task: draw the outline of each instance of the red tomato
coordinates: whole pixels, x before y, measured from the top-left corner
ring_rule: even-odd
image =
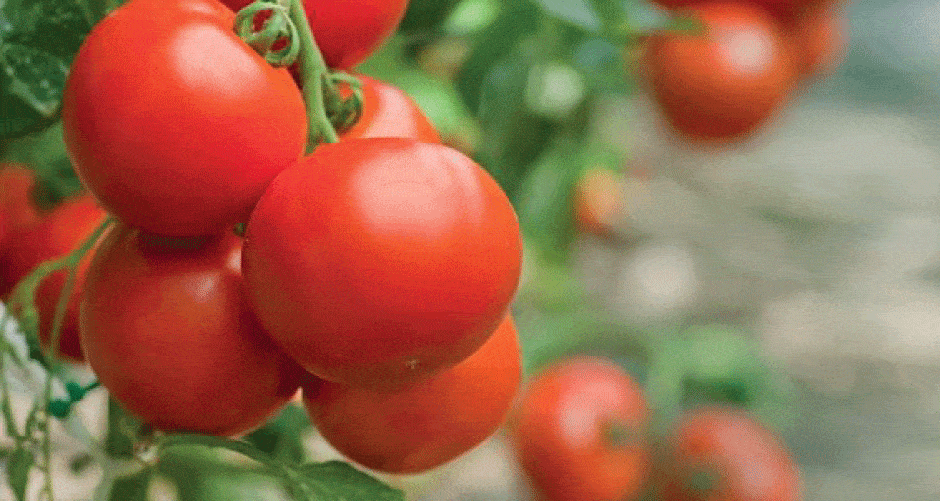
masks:
[[[169,5],[151,0],[133,0],[101,21],[86,39],[73,64],[64,95],[63,108],[64,137],[70,157],[82,181],[102,204],[122,222],[149,232],[177,236],[196,236],[224,232],[236,222],[244,221],[270,181],[304,152],[306,137],[306,115],[301,95],[286,69],[274,69],[231,31],[233,14],[214,0],[177,0]]]
[[[788,26],[794,49],[797,53],[797,61],[802,75],[806,77],[831,73],[844,59],[847,45],[849,28],[846,16],[841,7],[835,4],[823,4],[807,11],[796,19]]]
[[[375,391],[316,380],[304,386],[304,401],[312,422],[329,443],[349,458],[371,469],[393,473],[416,473],[433,468],[453,459],[474,447],[495,432],[504,419],[518,388],[520,377],[520,354],[516,331],[511,317],[507,317],[489,340],[475,353],[459,364],[435,376],[398,391]]]
[[[711,3],[700,6],[693,12],[705,25],[706,33],[702,35],[663,32],[651,36],[646,42],[643,55],[645,76],[653,96],[668,122],[678,131],[691,138],[702,139],[734,139],[748,134],[767,121],[788,96],[796,81],[797,73],[792,54],[776,21],[760,8],[744,4],[724,3]]]
[[[768,11],[780,19],[786,19],[791,18],[796,15],[813,6],[831,0],[737,0],[738,3],[757,6]],[[669,9],[679,9],[711,3],[708,0],[652,0],[653,3]]]
[[[364,103],[359,121],[341,135],[342,140],[361,138],[392,137],[409,138],[432,143],[440,143],[440,137],[433,126],[411,98],[400,89],[381,81],[366,76],[358,75],[363,85],[363,95]]]
[[[600,236],[609,235],[624,209],[622,198],[622,177],[613,171],[602,167],[595,167],[586,171],[576,184],[573,200],[574,219],[578,230]]]
[[[704,408],[688,414],[678,426],[671,444],[668,468],[664,471],[659,499],[666,501],[795,501],[802,499],[799,470],[782,443],[775,435],[744,412],[736,409]]]
[[[311,30],[328,66],[334,69],[347,70],[359,64],[375,51],[384,41],[392,35],[403,17],[409,0],[349,0],[335,1],[304,0],[304,8],[308,18]],[[231,10],[238,11],[250,4],[253,0],[222,0]]]
[[[40,218],[40,214],[32,200],[31,194],[35,184],[34,173],[26,167],[15,165],[5,165],[0,168],[0,297],[7,295],[19,278],[5,273],[6,268],[5,264],[9,246],[7,240],[9,236],[16,233],[37,223]]]
[[[44,262],[67,255],[83,244],[104,221],[107,215],[89,195],[83,195],[65,201],[32,225],[11,234],[0,265],[0,275],[5,283],[16,284]],[[86,272],[93,252],[89,252],[77,267],[75,283],[67,305],[66,313],[59,333],[58,350],[59,355],[77,361],[83,360],[78,331],[78,310]],[[40,284],[36,292],[35,300],[39,316],[39,339],[46,346],[51,339],[55,309],[67,277],[67,270],[61,270],[47,276]]]
[[[578,357],[556,363],[535,377],[523,390],[511,427],[519,463],[537,489],[550,501],[606,500],[638,500],[651,469],[651,452],[645,436],[648,417],[648,409],[640,386],[618,366],[608,360],[594,357]]]
[[[129,411],[159,429],[228,436],[241,434],[263,423],[294,395],[299,385],[302,370],[274,346],[253,317],[243,295],[240,261],[241,240],[232,234],[215,237],[194,248],[159,243],[141,236],[140,232],[121,225],[111,229],[98,250],[88,272],[80,314],[81,340],[88,360],[104,387]]]
[[[398,138],[369,138],[324,145],[276,178],[257,206],[248,224],[244,260],[246,285],[257,316],[280,345],[307,370],[329,381],[365,386],[392,386],[422,379],[465,358],[480,347],[501,322],[515,293],[520,273],[521,238],[515,212],[497,183],[472,160],[445,146]]]

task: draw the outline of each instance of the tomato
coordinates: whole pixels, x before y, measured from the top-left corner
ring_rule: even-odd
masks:
[[[516,452],[521,466],[536,488],[550,501],[612,500],[634,500],[639,499],[651,469],[651,454],[645,435],[649,412],[640,386],[619,367],[606,359],[584,356],[558,362],[548,367],[525,386],[511,425]]]
[[[302,370],[273,345],[253,316],[244,297],[240,267],[241,239],[230,234],[208,239],[200,246],[188,246],[149,239],[138,231],[119,224],[107,233],[88,270],[80,314],[81,341],[91,367],[112,396],[130,412],[159,429],[227,436],[238,435],[259,426],[289,400],[299,387]]]
[[[695,139],[737,139],[750,133],[767,121],[785,100],[796,83],[797,71],[790,49],[777,22],[766,12],[755,6],[730,3],[710,3],[696,8],[692,13],[704,23],[706,31],[704,35],[662,32],[651,36],[645,44],[643,56],[645,78],[653,96],[667,120],[678,132]]]
[[[393,386],[422,379],[467,357],[486,341],[502,320],[519,283],[521,242],[517,217],[505,194],[486,172],[467,157],[445,146],[398,138],[369,138],[324,145],[276,178],[249,219],[243,258],[246,284],[257,317],[281,346],[308,371],[330,381],[363,386]]]
[[[621,176],[609,169],[600,167],[588,169],[575,185],[573,204],[575,222],[577,227],[580,231],[602,236],[610,234],[617,220],[621,216],[624,206],[622,201]]]
[[[834,4],[823,4],[807,11],[796,19],[789,28],[792,44],[797,53],[797,59],[801,73],[805,77],[830,73],[841,63],[845,56],[849,30],[848,21],[842,8]]]
[[[363,85],[363,104],[362,113],[357,123],[341,135],[341,140],[360,138],[392,137],[409,138],[425,142],[440,143],[440,137],[433,126],[411,98],[400,89],[384,82],[366,76],[358,75]]]
[[[7,295],[20,277],[5,273],[6,267],[6,256],[9,247],[8,240],[10,236],[37,223],[41,216],[32,199],[32,191],[35,185],[35,180],[33,172],[25,167],[17,165],[5,165],[0,168],[0,297]]]
[[[328,442],[349,458],[371,469],[392,473],[416,473],[433,468],[453,459],[474,447],[496,431],[507,413],[518,388],[521,373],[519,347],[516,330],[511,317],[507,317],[489,340],[475,353],[459,364],[428,379],[398,391],[377,391],[315,380],[304,385],[304,401],[312,422]]]
[[[286,69],[274,69],[231,31],[233,14],[214,0],[180,0],[162,4],[154,0],[134,0],[119,8],[97,25],[86,39],[73,64],[63,99],[64,140],[79,177],[105,208],[124,223],[153,233],[177,236],[209,235],[226,231],[234,223],[244,221],[270,181],[304,152],[307,128],[303,99]]]
[[[67,255],[82,245],[104,221],[107,215],[88,194],[66,200],[50,212],[42,215],[39,221],[10,235],[0,266],[0,275],[5,283],[14,285],[44,262]],[[58,355],[77,361],[83,360],[78,331],[78,313],[85,275],[93,253],[89,252],[77,267],[75,280],[58,338]],[[55,310],[67,277],[67,270],[61,270],[45,276],[36,291],[35,301],[39,317],[39,339],[46,347],[51,339]]]
[[[802,499],[800,473],[782,442],[771,432],[742,410],[714,407],[700,409],[690,413],[679,423],[670,446],[667,466],[664,470],[659,500],[667,501],[794,501]]]
[[[768,11],[780,19],[786,19],[798,15],[805,10],[819,4],[831,0],[735,0],[742,4],[757,6]],[[652,0],[653,3],[669,9],[679,9],[711,3],[708,0]]]
[[[403,17],[409,0],[348,0],[336,1],[304,0],[304,6],[314,38],[328,66],[333,69],[348,70],[362,62],[393,34]],[[250,4],[254,0],[222,0],[231,10],[238,11]]]

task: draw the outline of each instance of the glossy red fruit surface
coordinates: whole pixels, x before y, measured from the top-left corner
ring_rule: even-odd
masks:
[[[445,146],[397,138],[370,138],[325,145],[278,176],[260,201],[249,221],[243,258],[247,290],[259,319],[283,348],[307,370],[330,381],[363,386],[392,386],[418,380],[466,358],[485,342],[504,317],[518,285],[521,255],[521,239],[515,211],[498,185],[482,168],[460,153]]]
[[[649,411],[640,386],[619,367],[606,359],[591,357],[579,357],[558,362],[546,368],[524,387],[512,425],[514,443],[521,466],[537,490],[549,501],[606,500],[637,500],[641,494],[651,470],[651,451],[645,435]]]
[[[507,413],[519,385],[521,365],[516,329],[511,318],[507,317],[489,340],[476,352],[461,363],[430,378],[398,391],[374,391],[317,380],[304,386],[304,400],[312,421],[327,441],[350,459],[375,470],[392,473],[416,473],[436,467],[455,458],[474,447],[496,431]]]
[[[213,237],[200,246],[176,246],[153,240],[125,226],[115,226],[103,240],[88,272],[81,310],[81,339],[88,361],[104,386],[127,410],[158,429],[226,436],[239,435],[260,425],[292,397],[299,385],[302,370],[277,348],[261,328],[246,305],[240,269],[241,240],[233,235]]]
[[[234,14],[214,0],[179,0],[162,4],[154,0],[134,0],[119,8],[99,23],[85,40],[71,68],[63,99],[63,129],[68,153],[82,181],[107,210],[124,223],[154,233],[175,236],[213,235],[228,230],[234,223],[244,221],[268,184],[278,173],[302,155],[306,141],[307,122],[302,97],[287,70],[273,68],[235,35],[231,27]]]
[[[356,124],[341,135],[341,140],[361,138],[394,137],[415,139],[423,142],[440,143],[440,137],[436,130],[414,101],[401,89],[376,79],[361,75],[357,77],[362,81],[363,98],[364,102],[360,118]]]

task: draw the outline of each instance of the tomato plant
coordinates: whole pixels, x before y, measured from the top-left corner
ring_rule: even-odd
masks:
[[[275,347],[254,318],[244,298],[240,268],[241,240],[233,235],[216,236],[204,242],[155,241],[137,230],[117,225],[105,236],[88,270],[80,317],[81,341],[90,365],[113,397],[135,415],[159,429],[198,432],[215,435],[237,435],[260,425],[293,396],[300,383],[300,369]]]
[[[799,471],[785,447],[777,436],[743,411],[718,407],[705,407],[688,413],[678,425],[668,449],[666,466],[661,473],[659,499],[666,501],[722,500],[727,501],[796,501],[802,499]]]
[[[322,2],[315,0],[304,0],[303,5],[309,20],[310,28],[328,66],[340,70],[348,70],[359,64],[375,51],[395,30],[404,15],[409,0],[345,0],[341,2]],[[224,0],[225,4],[233,10],[237,11],[250,4],[252,0]]]
[[[0,257],[0,271],[5,283],[15,284],[43,262],[64,256],[81,245],[105,219],[106,214],[89,195],[83,195],[68,200],[49,212],[43,214],[34,224],[11,233]],[[83,360],[78,331],[78,310],[85,275],[91,256],[89,255],[78,265],[75,284],[67,304],[67,308],[58,339],[58,353],[73,360]],[[51,339],[55,309],[66,280],[67,271],[61,270],[44,277],[36,292],[36,304],[39,315],[39,337],[43,344],[48,345]]]
[[[393,385],[423,378],[465,358],[482,345],[501,322],[519,281],[521,245],[517,217],[505,195],[489,175],[464,155],[445,146],[397,138],[370,138],[325,145],[278,176],[258,204],[248,223],[243,261],[247,290],[260,320],[283,348],[309,371],[330,381],[369,386]]]
[[[129,2],[99,23],[83,44],[73,64],[63,98],[64,140],[79,176],[103,206],[124,223],[154,233],[176,236],[206,235],[220,232],[245,219],[272,178],[302,154],[307,140],[306,117],[302,98],[287,70],[273,68],[230,30],[233,14],[212,0],[187,0],[169,4],[147,0]]]
[[[445,371],[400,390],[386,391],[365,389],[317,380],[304,384],[304,401],[312,421],[323,436],[344,455],[369,468],[390,473],[416,473],[436,467],[464,453],[494,433],[507,414],[519,384],[521,368],[517,333],[511,317],[507,317],[487,342],[468,358]]]
[[[534,377],[525,387],[512,423],[515,447],[522,467],[537,489],[549,500],[639,500],[651,469],[651,450],[646,434],[648,411],[640,386],[618,366],[608,360],[586,356],[556,362]]]
[[[723,2],[699,5],[689,12],[704,24],[704,34],[667,32],[655,34],[645,43],[643,58],[643,73],[652,95],[667,120],[677,131],[696,139],[732,139],[747,135],[769,119],[785,100],[796,83],[797,71],[790,46],[776,20],[768,13],[752,5]]]
[[[440,137],[434,127],[411,98],[400,89],[384,82],[365,76],[358,76],[362,83],[363,103],[361,115],[357,123],[340,135],[342,140],[361,138],[393,137],[410,138],[426,142],[439,143]]]

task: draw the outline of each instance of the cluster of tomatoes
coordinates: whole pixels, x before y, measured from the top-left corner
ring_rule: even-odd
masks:
[[[797,501],[802,499],[799,469],[778,437],[745,410],[724,406],[704,406],[687,411],[669,428],[668,439],[652,440],[653,416],[641,386],[619,366],[604,358],[583,356],[557,361],[536,375],[524,389],[510,423],[514,447],[520,463],[532,485],[546,501],[655,499],[663,501],[701,501],[712,500]]]
[[[238,0],[131,0],[101,21],[85,40],[71,68],[62,106],[64,140],[73,166],[88,191],[43,214],[31,204],[28,170],[9,168],[0,173],[0,219],[16,226],[5,239],[0,233],[0,276],[6,291],[39,263],[75,250],[110,214],[115,220],[79,267],[57,348],[62,356],[87,361],[111,396],[133,414],[158,429],[236,437],[260,425],[301,390],[308,413],[323,436],[351,459],[376,470],[408,474],[435,467],[476,445],[499,427],[520,383],[520,355],[516,331],[508,310],[520,279],[521,239],[515,212],[497,183],[468,157],[441,144],[433,127],[404,92],[377,80],[360,76],[363,101],[358,123],[341,132],[339,142],[320,145],[307,155],[308,117],[301,90],[287,68],[275,68],[234,33],[234,10],[245,5]],[[368,56],[397,26],[408,2],[368,3],[369,16],[334,1],[329,8],[308,0],[312,32],[328,66],[347,70]],[[49,345],[53,313],[67,276],[64,271],[46,277],[37,293],[41,340]],[[234,230],[244,223],[244,238]]]
[[[642,78],[667,121],[676,131],[689,138],[715,141],[732,140],[747,136],[768,121],[802,83],[812,76],[827,73],[841,60],[847,40],[847,22],[839,0],[652,0],[657,4],[698,21],[699,27],[685,32],[674,31],[655,33],[644,42],[642,49]]]

